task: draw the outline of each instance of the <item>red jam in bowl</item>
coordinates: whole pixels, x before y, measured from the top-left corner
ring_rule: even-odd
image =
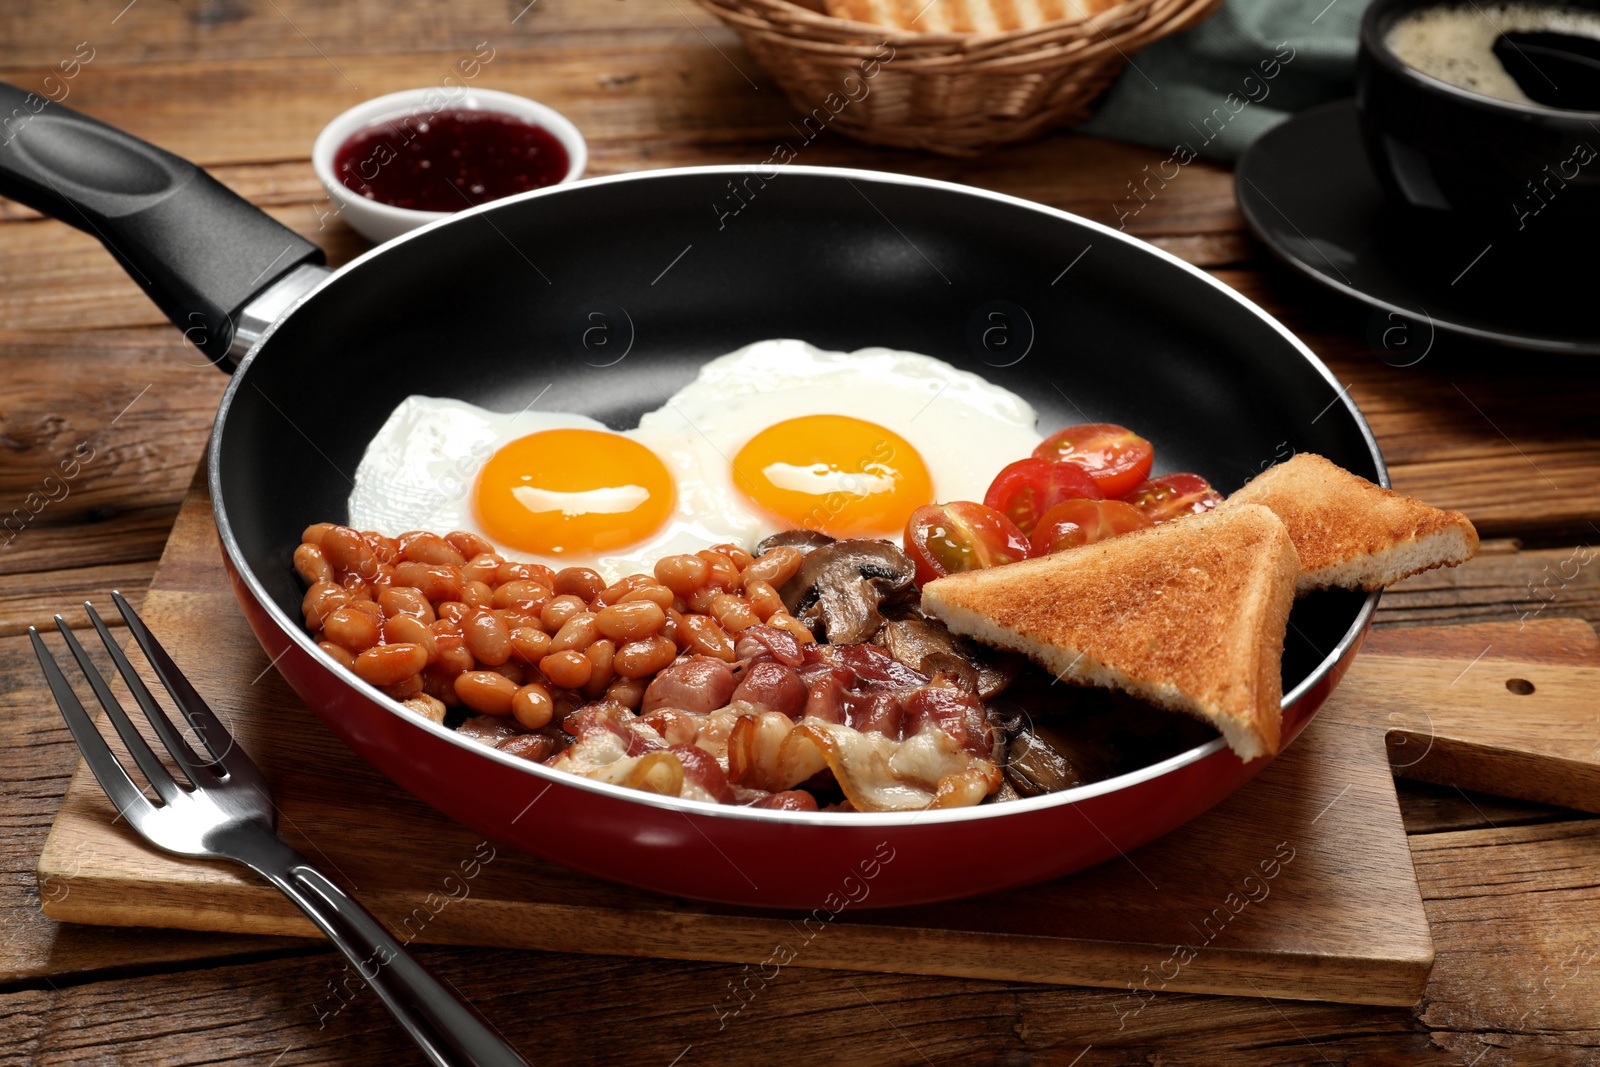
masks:
[[[569,169],[568,152],[552,132],[512,115],[489,110],[452,109],[421,116],[408,116],[364,127],[349,137],[335,153],[334,170],[340,181],[358,195],[397,207],[425,211],[449,212],[559,182]]]

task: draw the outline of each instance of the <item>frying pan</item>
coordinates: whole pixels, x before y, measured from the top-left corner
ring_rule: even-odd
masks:
[[[1266,760],[1241,763],[1218,739],[1131,774],[1046,796],[964,809],[882,814],[797,813],[708,805],[596,783],[493,751],[416,717],[333,663],[302,628],[291,553],[308,523],[344,519],[351,476],[371,435],[408,393],[458,397],[494,410],[575,411],[624,429],[691,379],[703,361],[762,338],[795,337],[835,351],[879,345],[931,354],[1024,396],[1040,411],[1040,430],[1102,419],[1133,426],[1156,442],[1159,470],[1196,470],[1226,493],[1289,451],[1313,451],[1385,485],[1383,460],[1365,421],[1325,366],[1279,322],[1207,274],[1118,231],[1023,200],[958,185],[886,173],[796,166],[686,168],[594,179],[493,202],[408,234],[329,274],[318,250],[184,161],[88,118],[6,86],[0,100],[9,139],[0,152],[0,192],[98,236],[196,346],[232,374],[208,448],[216,523],[237,598],[267,656],[329,729],[401,787],[489,837],[604,877],[680,896],[757,906],[835,910],[945,900],[1045,880],[1124,853],[1200,814],[1260,770]],[[1367,628],[1378,596],[1326,591],[1296,602],[1283,657],[1285,740],[1293,739],[1339,681]]]

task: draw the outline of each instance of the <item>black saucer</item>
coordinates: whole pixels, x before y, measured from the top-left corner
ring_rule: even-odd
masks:
[[[1593,235],[1573,232],[1553,216],[1529,219],[1524,233],[1495,236],[1482,226],[1434,223],[1388,206],[1362,146],[1354,99],[1310,108],[1261,136],[1237,162],[1235,192],[1246,223],[1273,253],[1310,278],[1390,315],[1375,318],[1375,328],[1409,329],[1425,322],[1431,329],[1513,347],[1563,353],[1600,354],[1600,314],[1596,314]]]

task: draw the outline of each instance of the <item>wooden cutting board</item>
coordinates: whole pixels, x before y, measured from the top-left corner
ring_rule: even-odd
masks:
[[[688,902],[605,882],[494,845],[401,792],[344,747],[301,705],[254,642],[229,589],[203,483],[198,482],[184,506],[143,609],[147,622],[266,774],[280,808],[279,829],[408,941],[743,962],[752,966],[712,1011],[732,1015],[784,965],[1025,980],[1124,988],[1119,1015],[1136,1014],[1154,990],[1187,991],[1388,1004],[1414,1004],[1424,987],[1434,954],[1390,771],[1473,788],[1600,811],[1600,767],[1594,739],[1600,656],[1588,625],[1569,621],[1376,632],[1329,704],[1291,749],[1233,797],[1193,823],[1121,859],[1052,883],[973,900],[894,910],[847,909],[823,918]],[[179,859],[151,850],[124,825],[81,763],[39,861],[45,914],[62,921],[290,935],[316,932],[282,896],[249,872],[230,864]]]

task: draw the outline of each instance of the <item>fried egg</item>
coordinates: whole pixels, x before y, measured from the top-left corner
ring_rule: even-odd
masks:
[[[762,341],[706,363],[696,378],[629,429],[618,432],[584,415],[526,410],[501,414],[456,399],[410,396],[397,406],[365,449],[348,502],[350,525],[392,536],[410,530],[467,530],[486,537],[508,558],[593,567],[609,580],[651,568],[659,557],[730,541],[748,547],[777,530],[802,527],[838,536],[898,537],[914,508],[937,501],[981,498],[991,479],[1008,462],[1029,454],[1040,439],[1032,406],[1010,392],[931,357],[879,348],[847,353],[823,351],[801,341]]]

